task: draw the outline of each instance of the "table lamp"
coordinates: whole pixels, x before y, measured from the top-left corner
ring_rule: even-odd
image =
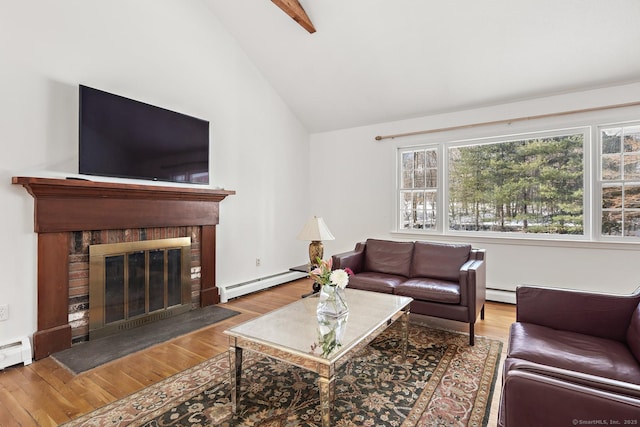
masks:
[[[297,238],[301,240],[310,240],[309,251],[310,266],[317,266],[317,258],[323,259],[323,240],[334,240],[334,237],[321,217],[314,217],[309,220],[299,234]]]

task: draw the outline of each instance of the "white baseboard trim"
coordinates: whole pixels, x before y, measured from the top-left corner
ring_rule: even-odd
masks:
[[[286,272],[237,284],[218,287],[221,303],[226,303],[229,299],[234,298],[281,284],[306,277],[309,275],[303,272],[288,271]],[[486,300],[491,301],[515,304],[516,302],[515,291],[511,291],[495,289],[486,289]]]
[[[234,298],[271,287],[277,285],[289,282],[295,280],[307,277],[309,274],[302,272],[289,271],[286,272],[237,284],[223,286],[218,288],[221,303],[226,303],[229,299]]]
[[[505,303],[516,304],[516,298],[515,291],[510,291],[495,289],[486,289],[486,300],[490,301],[501,302]]]

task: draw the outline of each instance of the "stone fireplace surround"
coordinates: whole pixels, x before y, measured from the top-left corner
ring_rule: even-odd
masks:
[[[112,243],[119,238],[126,238],[128,230],[152,230],[151,234],[173,233],[176,227],[189,227],[192,234],[194,226],[200,238],[200,285],[199,295],[200,307],[219,303],[219,297],[215,282],[216,226],[219,222],[219,202],[236,191],[204,188],[177,187],[100,182],[85,180],[26,177],[12,177],[12,184],[22,185],[34,198],[34,231],[38,233],[37,266],[37,330],[33,337],[34,355],[36,360],[70,347],[72,343],[72,329],[69,319],[71,282],[76,278],[70,270],[70,249],[79,232],[99,233]]]

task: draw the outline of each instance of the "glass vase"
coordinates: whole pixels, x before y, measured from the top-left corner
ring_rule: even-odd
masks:
[[[318,343],[313,348],[314,352],[315,352],[323,357],[329,357],[342,346],[342,340],[346,327],[348,316],[348,314],[344,314],[338,317],[323,315],[317,315],[318,325]]]
[[[349,309],[346,300],[344,289],[337,286],[323,285],[320,289],[319,300],[317,306],[317,315],[332,317],[338,317],[347,314]]]

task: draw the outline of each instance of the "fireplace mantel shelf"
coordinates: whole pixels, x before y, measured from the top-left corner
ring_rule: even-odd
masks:
[[[22,185],[35,199],[35,232],[48,232],[94,230],[192,225],[214,225],[218,223],[218,203],[236,191],[205,188],[178,187],[101,182],[71,179],[38,178],[32,177],[12,177],[12,183]]]
[[[203,188],[179,187],[100,182],[85,180],[30,177],[12,177],[12,184],[22,185],[34,198],[34,230],[38,235],[38,330],[34,335],[34,358],[39,359],[71,346],[71,328],[68,322],[69,274],[68,260],[70,232],[83,231],[163,227],[198,226],[201,230],[201,280],[200,301],[202,306],[219,303],[215,280],[216,226],[219,222],[219,202],[236,191]]]
[[[39,197],[105,198],[145,199],[166,200],[180,200],[221,201],[228,196],[235,194],[235,191],[219,189],[147,185],[93,181],[81,179],[67,179],[24,177],[12,177],[12,183],[23,185],[32,196]]]

